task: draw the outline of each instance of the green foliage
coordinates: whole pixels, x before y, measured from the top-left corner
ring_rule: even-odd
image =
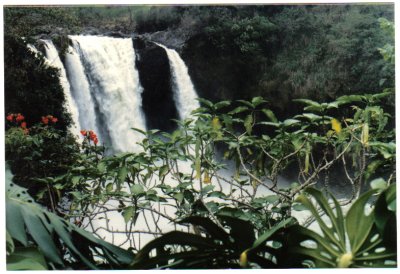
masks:
[[[177,269],[194,269],[205,268],[209,269],[232,268],[247,267],[256,265],[263,268],[276,268],[279,264],[278,256],[282,256],[282,250],[276,247],[280,243],[279,233],[294,220],[288,219],[276,225],[255,240],[255,228],[247,221],[232,217],[221,215],[217,215],[218,221],[216,223],[207,218],[194,216],[186,218],[178,223],[192,225],[200,232],[195,234],[176,231],[167,233],[160,237],[152,241],[142,248],[135,258],[132,267],[136,269],[166,269],[170,268]],[[273,242],[271,247],[266,245],[267,241]],[[156,250],[156,255],[151,251]]]
[[[393,38],[387,36],[379,28],[378,18],[386,7],[358,6],[316,6],[311,8],[304,7],[288,8],[276,17],[284,33],[283,51],[278,53],[277,60],[272,69],[276,74],[268,81],[272,81],[276,78],[284,80],[283,85],[290,89],[295,98],[311,98],[319,100],[324,100],[334,98],[340,95],[361,93],[367,90],[372,91],[380,90],[379,81],[383,75],[382,70],[385,65],[376,48],[381,46],[383,41],[389,41]],[[391,67],[386,75],[393,75],[393,67]],[[388,87],[388,83],[383,87]]]
[[[7,270],[48,270],[47,265],[45,259],[43,255],[37,248],[33,247],[18,247],[13,253],[7,256]]]
[[[223,101],[215,104],[205,99],[200,99],[201,107],[193,112],[193,117],[184,121],[177,121],[180,127],[171,133],[134,129],[143,134],[142,151],[107,156],[104,149],[87,136],[74,159],[62,173],[54,176],[42,175],[34,181],[67,196],[70,202],[67,207],[52,207],[56,211],[63,210],[63,215],[82,228],[90,227],[92,220],[100,220],[112,212],[120,215],[126,226],[125,234],[128,241],[134,242],[142,232],[135,229],[141,219],[149,226],[145,233],[161,236],[144,247],[137,245],[130,246],[139,253],[131,267],[136,268],[190,268],[265,267],[269,268],[295,266],[345,267],[353,265],[371,266],[365,261],[372,260],[373,265],[383,266],[379,256],[393,257],[393,241],[389,235],[395,230],[393,213],[395,192],[391,185],[375,202],[376,215],[365,215],[363,210],[369,198],[395,180],[395,153],[394,132],[389,123],[391,118],[380,105],[390,97],[390,91],[377,94],[342,96],[335,101],[320,103],[309,99],[295,101],[304,106],[304,112],[284,120],[278,119],[269,107],[270,103],[261,97],[233,102]],[[8,199],[7,206],[15,213],[7,216],[10,236],[22,244],[27,244],[29,239],[35,243],[46,259],[61,267],[70,263],[61,260],[58,245],[65,246],[74,260],[81,262],[81,267],[101,267],[86,245],[99,247],[106,261],[103,267],[118,267],[127,262],[124,252],[120,260],[108,255],[108,251],[119,251],[94,240],[84,241],[90,234],[75,233],[75,227],[35,205]],[[58,131],[50,126],[39,125],[31,128],[28,135],[21,128],[11,127],[7,133],[7,146],[15,150],[15,161],[29,147],[43,153],[49,148],[39,141],[58,139]],[[331,194],[334,210],[320,191],[308,188],[319,182],[319,178],[332,170],[335,165],[344,170],[343,179],[352,190],[349,202],[355,201],[345,218],[338,203]],[[293,210],[311,210],[324,236],[298,225],[292,225],[291,213],[293,205]],[[330,224],[318,216],[320,212],[302,192],[304,190],[315,199],[329,219]],[[158,225],[160,221],[173,223],[178,231],[164,234]],[[288,176],[288,168],[298,179],[289,186],[282,185],[279,176]],[[377,179],[372,181],[373,190],[362,194],[365,182],[380,176],[387,178],[387,183]],[[319,247],[314,250],[300,244],[305,240],[312,240]],[[287,250],[300,255],[291,261],[287,262]],[[194,227],[195,234],[183,232],[188,223]],[[62,240],[51,242],[48,233],[53,233]],[[39,166],[53,168],[48,162],[42,161]],[[8,253],[13,251],[13,243],[8,241]],[[230,169],[225,168],[229,160],[232,164]],[[224,160],[217,158],[221,150]],[[150,211],[152,223],[146,217]],[[348,237],[351,249],[345,245]],[[383,253],[376,249],[386,247]],[[111,203],[117,204],[111,208],[107,206]]]
[[[254,56],[254,55],[258,57],[262,54],[265,54],[267,49],[276,41],[276,33],[277,27],[265,17],[260,16],[256,16],[251,18],[233,18],[233,21],[227,18],[221,17],[213,24],[203,29],[213,45],[224,52],[229,52],[236,56],[243,54],[247,57]]]
[[[49,6],[35,7],[27,7],[6,6],[4,9],[5,34],[22,37],[29,37],[43,33],[47,33],[51,32],[52,28],[60,27],[72,29],[78,24],[78,19],[74,13],[74,10],[63,7],[53,7]]]
[[[195,120],[178,121],[180,127],[172,133],[151,130],[146,132],[136,129],[144,135],[141,152],[104,156],[104,149],[85,141],[82,148],[83,153],[60,180],[68,191],[71,202],[69,215],[76,223],[85,224],[86,218],[99,218],[96,208],[106,208],[110,202],[116,203],[118,207],[104,211],[117,211],[126,225],[126,238],[133,241],[143,232],[127,228],[136,226],[146,218],[146,213],[154,214],[154,230],[146,232],[159,236],[157,220],[167,221],[181,227],[177,220],[193,216],[205,217],[222,215],[248,222],[261,234],[268,231],[291,215],[291,206],[295,197],[305,188],[319,183],[322,177],[326,179],[325,190],[329,190],[329,182],[340,178],[330,179],[326,174],[339,169],[351,196],[347,197],[351,202],[361,194],[366,182],[378,175],[387,177],[390,184],[395,178],[395,157],[394,132],[387,123],[390,118],[380,106],[381,102],[387,100],[388,93],[340,97],[337,101],[321,103],[310,100],[296,100],[304,106],[304,113],[280,121],[263,98],[257,97],[249,101],[239,100],[235,102],[223,101],[215,104],[205,99],[200,99],[202,106],[193,113]],[[278,178],[295,174],[296,181],[289,186],[284,186]],[[217,159],[217,154],[223,154],[224,160]],[[297,211],[302,209],[299,204],[295,204]],[[169,209],[169,213],[162,211],[164,207]],[[226,169],[229,160],[233,165]],[[374,183],[374,187],[379,187],[381,183]],[[140,245],[133,248],[140,251]]]
[[[255,234],[256,229],[248,222],[236,217],[218,214],[213,222],[210,218],[192,216],[184,219],[178,223],[192,225],[196,234],[177,231],[167,233],[149,243],[139,251],[133,262],[132,267],[136,269],[195,269],[204,268],[208,269],[231,268],[260,268],[315,267],[321,268],[332,267],[344,268],[351,267],[396,267],[396,240],[394,231],[396,224],[395,208],[393,206],[396,202],[395,185],[373,189],[365,193],[354,202],[345,217],[340,205],[333,195],[329,196],[331,202],[326,199],[320,191],[314,188],[308,188],[297,197],[296,201],[304,205],[306,209],[310,210],[321,230],[322,235],[296,223],[293,219],[288,218],[272,227],[263,233]],[[370,197],[380,192],[374,206],[370,205]],[[310,198],[316,201],[315,206]],[[370,208],[366,214],[366,207]],[[321,217],[326,215],[326,219]]]
[[[41,117],[50,113],[59,119],[57,128],[65,130],[70,122],[70,117],[64,106],[64,97],[57,69],[48,66],[45,61],[43,56],[28,49],[27,45],[30,41],[28,37],[24,39],[20,37],[10,35],[7,33],[4,38],[5,50],[4,56],[5,70],[4,78],[5,102],[5,113],[22,113],[26,116],[28,127],[40,121]]]
[[[23,247],[10,248],[7,260],[8,270],[33,270],[46,269],[48,265],[57,268],[62,268],[69,264],[70,267],[83,265],[88,268],[95,269],[100,268],[99,264],[107,261],[108,267],[127,265],[132,261],[133,254],[97,238],[90,233],[71,224],[54,214],[47,211],[33,201],[25,189],[14,184],[10,175],[8,175],[6,190],[6,204],[7,232],[10,236],[7,240],[9,244],[16,242]]]
[[[343,5],[287,6],[283,7],[266,5],[254,7],[217,7],[224,10],[220,16],[210,16],[218,8],[211,7],[203,8],[204,17],[200,14],[193,13],[204,21],[202,26],[194,29],[196,34],[190,39],[183,51],[183,56],[189,67],[194,82],[198,91],[214,101],[229,99],[250,98],[260,95],[275,102],[275,109],[289,116],[298,110],[286,107],[293,98],[307,98],[320,101],[331,100],[341,95],[374,92],[394,85],[394,64],[387,65],[381,57],[377,48],[381,48],[386,44],[393,44],[393,38],[380,29],[378,18],[383,17],[390,21],[393,17],[393,7],[388,5]]]
[[[49,208],[54,211],[58,202],[63,195],[64,189],[66,186],[62,184],[62,177],[76,160],[78,156],[79,149],[73,136],[68,133],[67,134],[51,125],[37,124],[31,127],[27,131],[8,122],[10,127],[6,132],[5,141],[5,149],[7,162],[10,166],[11,170],[15,175],[15,182],[20,185],[27,188],[30,193]]]
[[[389,62],[390,64],[394,65],[395,61],[395,49],[393,44],[387,44],[382,47],[384,48],[378,48],[379,51],[383,57],[385,61]],[[389,21],[385,18],[380,18],[379,20],[380,24],[380,27],[385,31],[392,37],[394,37],[394,23]]]
[[[148,32],[153,32],[161,30],[165,30],[169,28],[177,25],[180,21],[182,16],[180,7],[168,6],[142,6],[140,7],[136,7],[132,10],[134,19],[136,23],[136,29],[139,33]]]
[[[395,184],[382,191],[374,208],[366,212],[371,196],[377,193],[379,189],[373,189],[360,196],[353,204],[344,217],[341,207],[335,197],[331,195],[330,198],[333,203],[333,208],[320,191],[311,188],[305,190],[303,194],[299,195],[296,200],[306,206],[311,212],[322,231],[322,235],[298,225],[289,228],[288,235],[288,252],[291,259],[288,263],[293,267],[305,266],[318,267],[337,267],[341,268],[354,267],[396,267],[396,233],[388,234],[386,228],[395,226],[395,209],[389,209],[388,205],[395,202]],[[329,221],[321,219],[319,208]],[[313,204],[307,194],[315,200],[318,208]],[[381,216],[381,210],[387,211]]]

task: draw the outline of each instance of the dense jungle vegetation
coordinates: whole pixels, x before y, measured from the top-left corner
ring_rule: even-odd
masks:
[[[261,6],[184,6],[4,7],[5,113],[7,270],[84,269],[167,269],[268,268],[397,267],[396,192],[396,153],[394,119],[394,30],[392,5],[345,5]],[[144,34],[160,32],[185,42],[180,49],[199,93],[201,106],[190,119],[178,122],[174,132],[132,129],[143,133],[142,152],[106,155],[103,146],[98,144],[95,132],[82,130],[80,143],[67,129],[72,120],[64,107],[64,97],[57,70],[47,65],[43,57],[28,50],[27,45],[43,35],[50,36],[62,52],[68,44],[67,35],[94,31],[98,33]],[[91,221],[102,214],[99,209],[120,214],[127,225],[125,235],[129,240],[146,233],[154,238],[145,245],[126,248],[104,241],[97,232],[90,230]],[[349,196],[336,198],[328,184],[337,171],[343,175],[336,177]],[[139,232],[134,225],[148,213],[153,214],[154,226]],[[158,226],[159,219],[174,224],[175,230],[164,233]],[[106,205],[111,200],[118,200],[118,208],[110,210]],[[308,219],[299,220],[295,212],[308,212]],[[291,183],[282,185],[280,179],[288,177]],[[181,162],[188,163],[189,169],[181,169]],[[173,214],[160,210],[161,206],[169,208]]]

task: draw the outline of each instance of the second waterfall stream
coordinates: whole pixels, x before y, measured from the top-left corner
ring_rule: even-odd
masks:
[[[179,115],[182,120],[189,118],[192,111],[200,107],[195,90],[189,75],[188,70],[184,62],[176,51],[168,48],[160,44],[156,44],[165,50],[167,54],[172,72],[173,96]]]

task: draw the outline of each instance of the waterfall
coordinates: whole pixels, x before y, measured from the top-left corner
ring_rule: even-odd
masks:
[[[136,151],[139,147],[135,144],[142,139],[143,135],[131,129],[133,127],[145,130],[145,119],[142,110],[141,94],[143,89],[140,84],[138,72],[135,67],[135,53],[131,38],[118,38],[94,36],[70,36],[76,51],[79,46],[80,57],[89,81],[90,91],[94,102],[98,127],[101,130],[100,135],[103,139],[108,141],[114,152],[132,151]]]
[[[41,52],[37,50],[35,46],[31,44],[27,44],[27,46],[28,50],[35,54],[35,57],[38,57],[39,55],[43,56]]]
[[[200,107],[199,102],[196,100],[198,97],[195,90],[189,75],[188,70],[184,62],[176,51],[168,48],[160,44],[156,43],[157,45],[161,47],[166,51],[169,61],[172,73],[173,93],[173,97],[181,120],[185,119],[190,117],[192,111]]]
[[[76,41],[72,41],[73,45],[69,47],[67,52],[65,56],[65,64],[73,98],[74,98],[79,111],[79,113],[86,114],[79,116],[80,129],[89,130],[93,130],[98,136],[99,141],[102,143],[103,139],[97,126],[95,104],[91,94],[90,87],[88,80],[85,74],[84,67],[81,61],[80,57],[80,53],[79,46]]]
[[[58,52],[52,41],[48,40],[41,40],[45,45],[46,56],[49,65],[59,69],[60,75],[60,82],[63,89],[65,100],[65,104],[67,111],[71,114],[72,122],[69,130],[70,130],[73,135],[79,135],[79,130],[80,126],[79,121],[79,114],[78,109],[71,95],[70,87],[64,66],[59,57]],[[34,46],[29,48],[34,51]]]
[[[94,36],[69,36],[71,43],[65,55],[65,66],[60,79],[68,85],[68,94],[71,101],[76,103],[77,123],[81,129],[94,130],[99,137],[101,143],[110,147],[110,151],[114,153],[127,151],[134,152],[139,150],[136,142],[142,141],[143,135],[131,129],[132,127],[145,130],[145,119],[142,109],[142,100],[141,95],[143,89],[139,81],[139,75],[135,65],[136,57],[132,39]],[[199,107],[196,93],[188,73],[188,69],[176,51],[159,45],[166,51],[170,66],[173,97],[180,119],[184,119],[190,117],[192,111]],[[132,243],[127,241],[127,235],[117,232],[127,230],[123,216],[117,210],[120,202],[112,199],[107,201],[103,206],[111,210],[110,211],[91,220],[89,230],[96,230],[96,233],[106,240],[129,248]],[[139,218],[135,226],[135,230],[146,230],[148,221],[154,216],[145,211]],[[172,230],[173,226],[166,218],[157,222],[163,230]],[[132,241],[147,242],[152,239],[153,235],[140,235],[139,238],[129,239]],[[48,58],[52,60],[57,60],[58,67],[63,67],[55,49]],[[191,162],[182,161],[179,165],[180,170],[191,170]],[[173,216],[174,212],[172,208],[162,206],[163,212]],[[175,184],[176,180],[169,175],[170,184]],[[157,183],[159,179],[155,173],[153,180]],[[75,109],[69,109],[72,113]],[[99,209],[93,209],[95,213]]]

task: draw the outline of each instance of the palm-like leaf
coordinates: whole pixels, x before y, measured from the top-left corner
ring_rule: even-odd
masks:
[[[144,248],[139,251],[132,265],[133,268],[145,269],[156,268],[163,269],[167,268],[182,269],[194,268],[196,269],[239,268],[246,265],[250,262],[254,263],[263,268],[274,268],[278,267],[276,257],[275,261],[271,258],[280,252],[276,249],[266,246],[266,242],[276,238],[277,232],[292,222],[292,219],[288,219],[274,227],[259,238],[259,240],[255,241],[255,229],[249,222],[228,216],[217,216],[225,227],[229,228],[229,233],[224,229],[209,219],[204,217],[192,216],[181,221],[180,223],[191,224],[202,229],[201,235],[197,235],[178,231],[169,232],[147,244]],[[246,261],[244,265],[239,259],[243,253],[245,255]],[[266,252],[271,256],[265,256]]]
[[[311,199],[302,193],[297,200],[309,209],[315,218],[322,232],[322,235],[298,225],[289,228],[287,242],[289,253],[293,254],[292,259],[287,261],[288,266],[294,266],[299,267],[312,260],[314,267],[394,267],[396,259],[396,247],[385,244],[384,238],[383,227],[395,218],[383,218],[380,229],[376,222],[377,218],[375,212],[377,208],[373,209],[371,213],[366,214],[365,209],[372,195],[378,193],[376,188],[365,193],[356,200],[349,210],[344,219],[340,205],[332,195],[331,198],[334,204],[334,211],[330,206],[327,199],[323,196],[321,192],[313,188],[309,188],[304,191],[313,198],[323,212],[329,219],[330,226],[321,218],[316,206],[312,203]],[[381,204],[379,208],[387,208],[387,204],[382,196],[386,197],[389,196],[388,200],[394,199],[393,192],[394,186],[391,186],[379,196],[378,202]]]

